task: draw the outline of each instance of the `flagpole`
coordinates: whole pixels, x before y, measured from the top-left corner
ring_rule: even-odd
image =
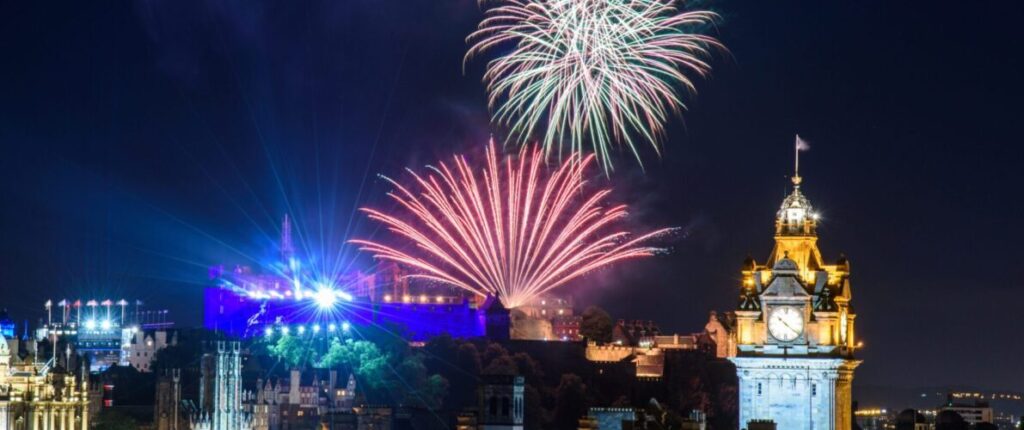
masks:
[[[795,176],[799,177],[799,163],[800,143],[800,139],[798,133],[795,137],[795,141],[794,145],[795,151]]]

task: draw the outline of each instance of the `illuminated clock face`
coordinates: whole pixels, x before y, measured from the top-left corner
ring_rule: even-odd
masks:
[[[840,338],[842,343],[846,343],[847,335],[847,326],[848,322],[847,313],[845,310],[840,314],[839,328],[840,332]]]
[[[794,340],[803,332],[804,322],[803,314],[798,307],[788,306],[775,308],[771,313],[767,323],[770,334],[776,339],[780,341],[786,342]]]

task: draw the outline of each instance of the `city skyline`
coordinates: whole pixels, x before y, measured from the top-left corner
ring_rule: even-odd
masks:
[[[375,175],[393,175],[463,151],[479,151],[492,133],[478,64],[461,71],[465,40],[482,13],[474,1],[357,4],[348,8],[313,3],[289,11],[263,3],[246,13],[228,8],[153,3],[54,11],[31,5],[3,5],[4,16],[22,17],[3,31],[10,63],[1,73],[5,95],[0,107],[0,138],[5,150],[2,186],[1,302],[18,316],[42,315],[46,298],[108,297],[167,304],[182,323],[200,324],[199,304],[210,265],[258,264],[274,257],[280,217],[294,216],[300,252],[321,256],[322,272],[369,266],[371,260],[343,242],[356,233],[374,235],[374,226],[352,212],[361,204],[383,204],[389,185]],[[851,5],[765,5],[758,2],[711,2],[710,7],[724,17],[715,34],[731,51],[715,59],[713,77],[701,80],[683,120],[672,120],[662,159],[648,154],[642,170],[622,151],[610,176],[620,194],[636,200],[630,222],[645,228],[668,225],[685,229],[669,254],[599,272],[580,281],[593,283],[576,301],[600,305],[625,319],[650,319],[683,333],[704,326],[708,311],[734,309],[741,263],[748,254],[762,263],[771,249],[773,217],[789,188],[793,135],[800,134],[812,147],[801,159],[802,190],[821,211],[820,244],[826,256],[848,255],[857,289],[858,337],[865,342],[856,384],[910,386],[926,381],[1014,390],[1024,375],[1012,358],[1018,355],[1015,293],[1022,285],[1013,273],[1024,228],[1018,222],[1021,151],[1013,124],[1024,87],[1013,78],[1022,60],[1012,22],[1022,14],[1019,6],[921,7],[875,3]],[[941,22],[966,22],[967,34],[948,35]],[[45,32],[31,23],[53,22]]]

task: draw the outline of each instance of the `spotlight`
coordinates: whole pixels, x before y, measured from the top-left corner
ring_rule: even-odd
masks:
[[[273,331],[270,327],[266,327],[264,331],[265,335],[268,336],[268,337],[273,335]]]
[[[88,319],[90,320],[85,321],[84,325],[86,329],[91,330],[95,330],[97,325],[96,321],[93,319]]]
[[[342,300],[351,302],[353,300],[353,296],[350,294],[346,292],[341,291],[337,291],[337,296],[342,299]]]
[[[321,309],[328,309],[332,307],[335,303],[337,299],[337,296],[333,290],[329,288],[324,287],[319,289],[313,296],[313,297],[317,304]]]
[[[342,323],[342,330],[346,332],[349,331],[350,327],[350,323],[346,321]]]
[[[337,327],[336,324],[332,323],[331,322],[328,326],[328,330],[329,332],[333,332],[335,331]]]
[[[112,326],[112,324],[110,320],[103,320],[100,325],[102,330],[110,330]]]
[[[281,332],[286,335],[289,334],[290,329],[289,328],[288,326],[284,326],[281,328]]]
[[[305,327],[303,326],[299,326],[298,329],[297,328],[299,334],[303,334],[305,331]]]
[[[318,333],[319,332],[321,327],[317,324],[316,324],[312,326],[312,330],[314,333]]]

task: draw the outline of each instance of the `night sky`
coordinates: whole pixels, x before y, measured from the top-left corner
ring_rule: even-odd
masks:
[[[306,252],[354,270],[371,262],[343,245],[346,237],[379,237],[371,224],[351,212],[359,204],[387,207],[381,173],[395,176],[458,151],[478,151],[496,128],[489,127],[479,61],[463,72],[464,39],[482,15],[475,0],[221,1],[82,2],[66,8],[49,2],[0,2],[0,303],[18,319],[43,317],[43,301],[65,297],[142,299],[150,307],[168,307],[179,324],[200,324],[201,290],[211,264],[256,264],[273,258],[280,217],[292,212]],[[732,52],[716,57],[713,78],[701,82],[683,118],[671,125],[663,159],[646,150],[645,171],[623,155],[610,179],[619,198],[635,206],[630,223],[647,228],[671,224],[687,228],[668,255],[603,271],[570,287],[580,305],[604,305],[615,317],[653,319],[666,331],[698,332],[711,310],[735,307],[740,264],[748,253],[763,262],[772,247],[773,217],[787,190],[795,132],[811,143],[802,159],[803,191],[823,214],[820,245],[828,261],[846,252],[852,265],[858,335],[866,344],[856,384],[910,386],[951,384],[1014,389],[1024,380],[1021,304],[1024,227],[1024,152],[1021,148],[1024,92],[1024,7],[1020,2],[724,1],[704,3],[725,17],[716,32]]]

